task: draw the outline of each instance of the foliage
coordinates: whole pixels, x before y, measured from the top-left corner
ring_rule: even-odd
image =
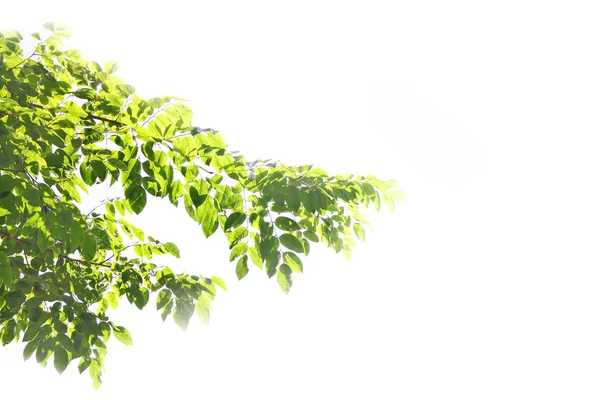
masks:
[[[111,322],[107,312],[125,298],[140,309],[148,305],[152,293],[163,320],[170,316],[184,330],[194,312],[207,323],[216,286],[226,287],[219,278],[173,272],[168,266],[154,264],[155,256],[167,253],[179,258],[179,249],[174,243],[164,242],[147,235],[128,221],[126,216],[143,212],[149,195],[166,199],[175,206],[182,203],[189,217],[197,222],[206,238],[220,231],[227,241],[239,280],[249,272],[249,261],[275,279],[286,293],[291,289],[293,273],[303,273],[302,257],[309,254],[311,242],[320,242],[349,256],[354,243],[353,235],[364,241],[364,218],[361,210],[372,204],[378,209],[382,200],[390,209],[404,197],[392,181],[385,182],[370,176],[329,176],[325,171],[309,166],[294,167],[262,160],[249,161],[239,153],[228,149],[219,133],[192,126],[192,110],[180,98],[162,97],[144,100],[132,88],[113,75],[117,66],[112,61],[103,66],[84,60],[79,51],[62,49],[62,38],[68,35],[63,27],[46,24],[51,33],[44,39],[38,34],[32,35],[38,42],[33,53],[25,58],[21,45],[22,38],[17,32],[0,33],[0,338],[3,345],[23,340],[25,360],[34,355],[38,363],[45,365],[51,356],[59,374],[77,358],[79,372],[88,369],[96,387],[100,386],[107,341],[111,335],[127,345],[133,343],[128,330]],[[105,181],[122,186],[124,196],[108,200],[87,214],[80,210],[81,193]]]

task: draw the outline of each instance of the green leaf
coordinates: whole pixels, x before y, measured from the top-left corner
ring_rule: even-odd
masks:
[[[93,100],[96,96],[96,95],[95,91],[89,88],[82,88],[77,90],[73,93],[77,98],[89,100]]]
[[[247,244],[243,242],[236,244],[233,248],[230,254],[230,258],[229,260],[230,262],[243,255],[247,252],[248,248]]]
[[[362,225],[355,223],[353,226],[353,228],[354,232],[359,239],[364,242],[365,240],[365,231]]]
[[[213,276],[209,279],[218,286],[225,291],[227,291],[226,285],[225,284],[222,279],[216,276]]]
[[[9,259],[4,252],[0,252],[0,284],[4,284],[9,289],[12,285],[13,276],[12,273],[12,268],[10,264],[10,260]]]
[[[279,216],[275,221],[275,225],[280,229],[281,229],[285,231],[296,231],[301,229],[297,222],[287,217]]]
[[[127,330],[127,329],[121,326],[119,326],[113,325],[113,331],[114,335],[119,341],[128,346],[132,345],[132,338],[130,334]]]
[[[118,303],[118,299],[116,295],[112,292],[107,292],[105,297],[108,302],[108,303],[113,309],[117,309]]]
[[[307,230],[303,232],[303,236],[307,239],[313,242],[319,242],[319,238],[315,232],[310,230]]]
[[[174,313],[173,314],[173,318],[175,322],[182,330],[186,330],[189,324],[189,321],[194,312],[194,308],[193,304],[188,301],[184,301],[178,298]]]
[[[395,208],[395,204],[393,198],[389,195],[387,193],[383,193],[382,196],[385,204],[390,212],[393,212]]]
[[[114,61],[107,61],[104,65],[103,70],[108,74],[112,74],[117,71],[118,67],[118,64]]]
[[[224,226],[224,230],[226,231],[232,228],[235,228],[239,226],[244,222],[246,218],[246,214],[239,212],[234,212],[227,218],[225,223]]]
[[[93,386],[96,390],[101,386],[102,382],[102,367],[99,361],[95,359],[93,359],[90,364],[89,371],[90,376],[93,382]]]
[[[33,354],[36,350],[38,343],[39,342],[34,341],[30,341],[25,347],[23,351],[23,357],[26,362]]]
[[[83,232],[82,236],[81,249],[81,253],[84,260],[91,261],[93,260],[96,254],[97,249],[97,245],[95,237],[91,233],[87,232]]]
[[[406,205],[407,203],[407,199],[405,195],[402,191],[398,190],[393,190],[389,192],[389,194],[398,204],[402,205]]]
[[[90,365],[92,360],[90,358],[86,357],[82,357],[78,365],[78,370],[80,374],[84,372]]]
[[[290,252],[285,252],[283,256],[284,263],[285,263],[295,272],[302,273],[303,271],[303,266],[302,262],[298,256],[294,253]]]
[[[300,253],[304,252],[304,248],[302,244],[296,237],[291,234],[285,233],[287,234],[282,234],[279,238],[280,241],[282,245],[293,251]]]
[[[167,289],[163,289],[158,293],[156,303],[157,310],[159,310],[166,306],[171,300],[172,296],[172,292]]]
[[[277,265],[279,264],[280,256],[280,252],[279,254],[278,250],[267,255],[265,261],[265,267],[267,275],[270,278],[276,274],[277,270]]]
[[[69,363],[69,357],[67,351],[61,347],[56,347],[55,351],[54,352],[54,366],[56,370],[59,374],[62,374],[67,367]]]
[[[243,255],[238,261],[236,265],[236,275],[239,281],[240,280],[249,272],[247,271],[249,271],[247,263],[248,257],[247,255]],[[251,248],[250,251],[251,251],[255,248]]]
[[[146,204],[147,199],[146,192],[142,186],[138,184],[129,185],[125,191],[125,196],[129,203],[133,212],[137,214],[141,213],[144,208]]]
[[[0,175],[0,196],[4,196],[9,192],[11,192],[15,185],[15,179],[10,175],[5,175]]]
[[[195,308],[196,313],[204,325],[208,326],[210,321],[210,315],[211,305],[209,300],[204,295],[199,298]]]
[[[172,255],[177,258],[180,258],[180,253],[178,248],[174,243],[170,242],[166,242],[164,245],[166,250]]]
[[[3,346],[13,341],[16,335],[16,329],[17,325],[14,319],[10,318],[12,319],[10,319],[4,323],[4,327],[0,333],[0,342],[1,342]]]
[[[262,269],[263,262],[258,248],[254,247],[250,247],[252,248],[249,248],[248,253],[252,262],[257,266]]]
[[[215,232],[218,227],[218,218],[217,212],[212,205],[212,202],[206,202],[204,206],[198,210],[202,210],[202,217],[201,221],[203,233],[207,238]]]
[[[292,272],[291,268],[286,264],[282,264],[279,268],[277,272],[277,281],[282,290],[287,294],[292,286],[292,280],[291,276]]]

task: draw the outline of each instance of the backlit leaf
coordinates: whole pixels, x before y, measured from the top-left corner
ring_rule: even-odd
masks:
[[[121,326],[119,326],[113,325],[113,333],[114,335],[119,341],[128,346],[132,345],[132,338],[130,334],[127,329]]]

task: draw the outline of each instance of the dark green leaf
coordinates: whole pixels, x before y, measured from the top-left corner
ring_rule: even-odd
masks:
[[[156,303],[157,310],[159,310],[166,306],[171,300],[172,294],[170,290],[167,289],[163,289],[158,293]]]
[[[132,211],[138,214],[143,210],[146,204],[147,199],[146,192],[142,186],[138,184],[129,185],[125,191],[125,196],[128,201]]]
[[[316,233],[312,231],[308,230],[307,230],[303,232],[303,236],[307,239],[313,242],[319,242],[319,239]]]
[[[4,284],[8,289],[12,286],[12,278],[13,280],[12,269],[9,259],[4,252],[0,252],[0,284]]]
[[[96,254],[97,249],[97,245],[95,237],[89,232],[83,232],[82,236],[81,247],[81,253],[83,258],[88,261],[92,261]]]
[[[87,357],[83,357],[80,361],[78,365],[78,370],[80,374],[84,372],[90,365],[92,360],[91,359]]]
[[[244,222],[246,218],[246,214],[239,212],[234,212],[227,218],[224,227],[225,232],[231,228],[235,228],[239,226]]]
[[[56,370],[59,374],[62,374],[67,367],[69,363],[69,357],[67,351],[61,347],[56,347],[55,351],[54,352],[54,366]]]
[[[282,234],[279,239],[282,245],[293,251],[300,253],[304,252],[304,248],[301,242],[296,237],[291,234],[285,233],[287,234]]]
[[[280,216],[275,220],[275,224],[278,228],[283,230],[286,231],[294,231],[299,230],[301,229],[299,225],[295,221],[291,219],[286,217]]]
[[[36,350],[38,343],[39,342],[34,341],[30,341],[25,347],[23,351],[23,356],[25,361],[29,359],[33,354]]]

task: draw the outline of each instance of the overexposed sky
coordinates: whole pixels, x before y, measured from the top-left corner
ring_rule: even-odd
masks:
[[[143,313],[123,301],[113,319],[131,329],[134,347],[110,341],[104,385],[95,393],[87,374],[80,377],[73,364],[61,377],[50,367],[22,361],[20,343],[0,349],[1,393],[49,400],[70,398],[123,399],[133,396],[275,399],[597,399],[600,395],[600,270],[599,108],[600,94],[599,12],[594,1],[305,1],[301,2],[263,1],[105,1],[93,3],[78,1],[25,1],[2,4],[0,28],[32,33],[49,20],[66,23],[74,36],[66,43],[96,61],[116,60],[121,65],[118,74],[146,97],[170,94],[190,99],[197,125],[220,130],[227,143],[251,157],[272,158],[291,164],[313,163],[332,173],[374,174],[384,179],[396,179],[409,199],[409,206],[374,215],[374,231],[356,251],[352,262],[315,246],[288,296],[255,267],[241,283],[236,283],[234,265],[227,262],[227,245],[223,237],[205,238],[183,210],[154,201],[138,220],[147,233],[179,244],[182,260],[164,260],[179,268],[224,278],[230,290],[217,296],[209,329],[195,319],[184,333],[171,321],[163,324],[151,305]]]

